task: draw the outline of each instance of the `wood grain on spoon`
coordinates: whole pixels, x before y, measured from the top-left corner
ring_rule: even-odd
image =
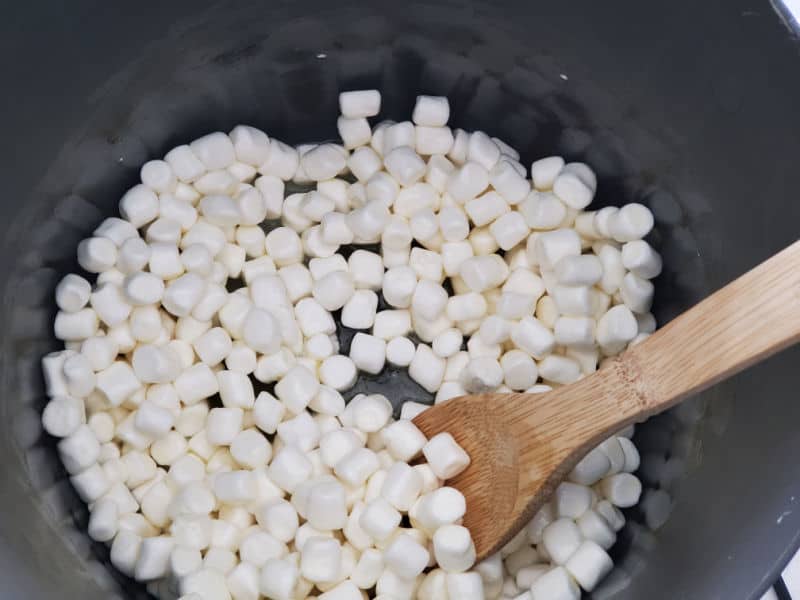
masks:
[[[701,302],[594,374],[575,383],[544,394],[484,394],[460,397],[435,406],[418,415],[413,421],[429,437],[444,430],[452,434],[470,455],[471,465],[448,483],[464,493],[468,509],[463,522],[472,534],[479,560],[494,553],[528,522],[567,473],[592,448],[621,428],[661,411],[800,340],[800,242],[796,242]]]

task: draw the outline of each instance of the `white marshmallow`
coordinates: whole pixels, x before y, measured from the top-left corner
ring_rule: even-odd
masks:
[[[354,329],[369,329],[373,324],[375,319],[378,300],[377,294],[370,290],[357,290],[351,297],[344,306],[341,315],[341,323],[345,326]]]
[[[463,207],[473,223],[478,227],[490,224],[499,217],[509,212],[510,208],[505,200],[497,192],[491,191],[476,198],[467,201]],[[520,216],[518,220],[524,225],[524,219]]]
[[[276,485],[287,492],[292,492],[299,484],[308,479],[311,474],[312,465],[302,451],[293,446],[284,446],[275,455],[268,469],[269,476]]]
[[[536,579],[531,586],[531,600],[551,600],[557,598],[560,600],[580,600],[581,593],[579,588],[567,570],[562,567],[556,567]]]
[[[588,186],[575,174],[564,170],[558,175],[553,183],[553,192],[563,203],[572,208],[578,210],[582,210],[591,203],[594,194],[594,190]]]
[[[92,336],[97,331],[98,323],[98,317],[96,312],[91,308],[85,308],[73,313],[69,313],[61,311],[57,314],[54,324],[54,333],[57,338],[67,342],[74,341],[81,341]]]
[[[581,371],[579,363],[573,359],[552,354],[543,359],[538,363],[539,373],[542,378],[547,381],[566,385],[578,380],[581,376]]]
[[[491,139],[488,135],[481,131],[475,131],[470,134],[467,151],[467,159],[482,165],[487,171],[493,168],[500,158],[500,149]]]
[[[457,294],[450,297],[447,303],[446,312],[447,317],[454,321],[466,321],[480,319],[487,313],[487,302],[483,295],[476,292],[469,292],[462,294]]]
[[[642,491],[642,485],[638,478],[629,473],[619,473],[605,478],[600,483],[600,489],[605,497],[614,505],[619,507],[626,508],[633,506],[638,502]]]
[[[582,535],[586,540],[590,540],[594,542],[604,549],[608,549],[616,542],[616,534],[605,519],[599,513],[591,508],[583,513],[576,521]]]
[[[566,206],[554,195],[548,192],[540,192],[534,191],[527,196],[519,205],[519,212],[524,218],[526,223],[531,229],[538,230],[552,230],[559,226],[565,219],[567,212]]]
[[[619,210],[608,217],[608,232],[612,238],[619,242],[628,242],[644,238],[652,229],[654,224],[654,218],[651,212],[646,206],[636,203],[633,203],[622,206]]]
[[[265,244],[268,255],[272,258],[277,266],[281,267],[296,263],[301,261],[303,256],[303,250],[301,241],[297,233],[287,227],[278,227],[267,234],[265,240]]]
[[[301,365],[297,365],[290,368],[286,375],[282,377],[275,387],[275,394],[287,407],[294,414],[298,414],[302,412],[311,400],[317,394],[319,387],[319,383],[314,374],[305,367]]]
[[[518,348],[526,352],[538,360],[543,358],[552,351],[555,346],[555,339],[551,331],[537,319],[535,317],[527,316],[511,327],[511,339]]]
[[[449,103],[447,97],[441,97],[421,95],[417,96],[415,105],[412,115],[412,121],[417,125],[432,127],[441,127],[447,124],[450,112]]]
[[[368,289],[377,290],[381,288],[383,277],[383,264],[380,255],[364,250],[357,250],[350,255],[348,262],[348,267],[356,289]]]
[[[416,349],[413,342],[406,337],[399,337],[391,339],[387,344],[386,351],[386,357],[389,362],[395,366],[404,367],[410,365],[415,355]]]
[[[448,598],[458,598],[461,600],[481,600],[484,596],[483,582],[480,575],[475,572],[468,572],[464,573],[448,573],[446,578]]]
[[[651,309],[654,292],[654,286],[649,280],[639,277],[631,272],[624,277],[619,291],[624,304],[632,311],[636,313],[647,313]]]
[[[555,564],[562,565],[566,562],[579,547],[582,540],[580,532],[578,528],[572,519],[560,518],[547,525],[543,531],[542,537],[542,542],[549,556]]]
[[[457,203],[463,204],[475,198],[486,189],[489,183],[489,177],[487,169],[483,166],[475,162],[467,162],[458,170],[452,173],[447,184],[447,191]]]
[[[430,557],[428,550],[409,535],[402,534],[395,537],[385,550],[383,556],[386,567],[403,579],[410,580],[420,575],[427,565]]]
[[[415,355],[408,367],[408,372],[410,377],[430,393],[437,391],[443,380],[446,363],[444,359],[436,355],[429,346],[423,344],[419,344],[416,349]]]
[[[422,452],[431,468],[438,477],[444,480],[449,479],[460,473],[468,467],[470,460],[468,455],[449,433],[442,432],[431,438],[423,448]]]
[[[123,361],[116,361],[107,368],[97,373],[96,386],[98,390],[104,394],[110,403],[114,406],[119,406],[133,394],[140,389],[142,385],[129,364]]]
[[[55,437],[65,438],[74,434],[83,423],[85,419],[83,402],[81,400],[67,396],[56,396],[49,401],[44,410],[42,416],[42,423],[46,432]]]
[[[368,503],[364,508],[359,519],[359,525],[362,530],[376,541],[382,541],[387,539],[396,530],[400,523],[401,519],[401,514],[389,502],[382,498],[378,498]]]
[[[368,477],[378,470],[379,464],[376,454],[370,450],[365,448],[357,448],[341,459],[334,467],[334,473],[347,484],[353,487],[357,487],[364,484]]]
[[[312,582],[327,582],[335,580],[341,568],[341,546],[337,540],[325,537],[312,537],[303,544],[300,566],[302,576]]]
[[[534,385],[538,377],[538,367],[531,357],[525,352],[518,350],[512,350],[505,353],[500,360],[500,364],[503,370],[503,381],[507,387],[515,391],[520,391],[525,390]]]
[[[597,585],[613,567],[613,562],[603,548],[591,540],[585,540],[565,564],[565,568],[586,591],[592,591]]]
[[[319,370],[320,381],[334,390],[341,391],[348,389],[355,383],[357,376],[356,365],[352,359],[346,356],[338,355],[334,355],[323,360]]]
[[[412,310],[414,314],[430,321],[437,319],[444,311],[447,305],[448,299],[447,291],[438,283],[428,279],[423,279],[417,283],[414,289],[411,304]],[[401,300],[400,304],[404,304]]]
[[[464,281],[469,289],[475,292],[483,292],[498,286],[504,282],[509,273],[508,267],[501,257],[491,254],[490,255],[476,256],[465,259],[461,264],[459,270],[459,275]]]
[[[339,93],[339,102],[341,114],[348,118],[362,118],[376,116],[380,110],[381,100],[380,93],[376,90],[359,90]]]
[[[386,357],[386,341],[371,335],[359,332],[354,337],[351,343],[349,356],[357,368],[371,374],[377,374],[383,369]]]
[[[417,153],[424,156],[439,155],[443,155],[450,151],[454,142],[453,133],[449,127],[443,127],[417,126],[415,133],[415,148]]]
[[[209,413],[206,425],[206,434],[209,442],[214,445],[227,445],[231,444],[242,429],[243,415],[243,410],[240,408],[213,408]]]
[[[566,164],[563,158],[556,156],[551,156],[534,161],[531,166],[531,176],[534,186],[539,190],[546,190],[551,189],[558,175]]]
[[[209,170],[222,169],[232,164],[236,159],[236,155],[233,143],[227,135],[221,132],[214,132],[198,138],[189,144],[189,147],[194,154],[205,166]]]
[[[426,169],[425,163],[413,149],[407,146],[399,146],[388,152],[384,157],[384,163],[387,171],[403,186],[409,186],[416,182],[424,176]]]
[[[476,551],[469,531],[464,527],[457,525],[446,525],[437,529],[433,537],[433,548],[434,556],[439,567],[450,573],[463,572],[472,567],[476,558]]]
[[[638,325],[632,313],[628,307],[623,305],[617,305],[611,309],[597,321],[596,334],[597,342],[607,354],[618,352],[630,341],[635,338],[638,332]]]

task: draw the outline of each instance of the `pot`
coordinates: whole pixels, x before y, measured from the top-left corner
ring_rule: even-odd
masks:
[[[110,568],[107,548],[86,536],[87,510],[71,488],[53,446],[38,424],[45,401],[39,359],[58,345],[52,335],[53,288],[62,275],[77,268],[75,246],[105,217],[115,213],[121,193],[136,181],[141,164],[207,132],[248,122],[291,144],[335,137],[338,91],[377,87],[383,94],[382,117],[408,116],[418,93],[449,96],[454,126],[484,130],[521,150],[523,163],[554,153],[589,163],[599,175],[598,206],[636,201],[650,206],[657,222],[651,241],[663,255],[665,271],[656,282],[656,314],[660,325],[798,237],[800,173],[800,52],[787,11],[765,1],[579,2],[448,0],[403,3],[305,0],[220,2],[208,0],[109,4],[88,0],[73,0],[63,5],[33,2],[20,5],[0,23],[4,127],[0,156],[4,182],[0,211],[1,372],[5,399],[0,405],[0,536],[0,596],[7,598],[147,598],[146,590]],[[798,349],[794,348],[709,391],[706,395],[637,427],[636,441],[642,453],[643,504],[628,513],[628,524],[613,551],[617,567],[591,598],[669,600],[754,599],[768,587],[800,544],[800,433]],[[401,377],[391,374],[379,382],[398,400],[416,395]]]

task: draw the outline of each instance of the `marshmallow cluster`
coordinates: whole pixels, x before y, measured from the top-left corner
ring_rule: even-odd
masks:
[[[49,401],[42,418],[45,431],[59,439],[58,450],[74,487],[90,508],[89,535],[111,546],[111,563],[162,598],[193,600],[358,600],[365,598],[443,600],[571,600],[594,588],[613,565],[607,553],[625,520],[620,510],[639,501],[638,454],[628,431],[607,440],[583,459],[546,505],[500,553],[478,564],[470,533],[460,524],[466,509],[464,496],[444,482],[467,468],[470,458],[447,432],[428,440],[410,421],[427,406],[406,401],[397,421],[385,396],[359,394],[346,403],[343,396],[363,373],[378,374],[388,365],[402,368],[438,402],[468,393],[547,390],[576,381],[656,329],[650,306],[662,259],[644,239],[654,224],[650,211],[639,203],[587,212],[598,183],[589,166],[547,156],[524,168],[512,147],[489,135],[447,127],[450,111],[446,97],[418,97],[411,121],[368,123],[380,110],[380,93],[368,90],[341,93],[338,129],[342,142],[289,146],[248,125],[206,135],[142,166],[141,181],[119,200],[120,218],[108,218],[76,250],[84,275],[69,274],[57,285],[54,331],[66,348],[42,359]],[[338,327],[356,330],[348,348],[339,347]],[[307,186],[306,193],[286,193],[287,182]]]

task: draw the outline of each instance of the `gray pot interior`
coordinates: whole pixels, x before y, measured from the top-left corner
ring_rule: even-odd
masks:
[[[54,284],[75,267],[75,247],[105,217],[115,213],[120,194],[136,180],[140,164],[206,132],[248,122],[291,144],[334,137],[339,90],[378,87],[384,96],[382,116],[395,119],[409,115],[417,93],[449,96],[455,126],[483,129],[520,149],[524,162],[553,153],[588,162],[599,174],[598,204],[646,203],[657,217],[652,242],[664,254],[665,272],[657,281],[657,317],[661,324],[798,237],[800,210],[793,191],[800,188],[800,58],[794,38],[769,3],[740,0],[654,5],[626,0],[610,3],[511,2],[327,3],[311,0],[221,3],[203,0],[121,5],[75,0],[60,7],[24,4],[0,25],[0,74],[7,87],[1,102],[7,119],[1,148],[5,197],[0,201],[2,353],[0,363],[5,401],[0,406],[0,478],[0,598],[144,598],[145,591],[108,567],[108,550],[85,536],[86,510],[73,491],[38,420],[45,401],[38,362],[43,353],[58,347],[51,334]],[[799,352],[794,348],[638,428],[636,440],[644,457],[640,475],[656,501],[672,505],[663,527],[659,513],[635,508],[614,552],[618,567],[592,598],[695,600],[756,598],[796,548],[800,529],[799,406],[796,397]],[[400,399],[418,392],[394,375],[371,383]]]

